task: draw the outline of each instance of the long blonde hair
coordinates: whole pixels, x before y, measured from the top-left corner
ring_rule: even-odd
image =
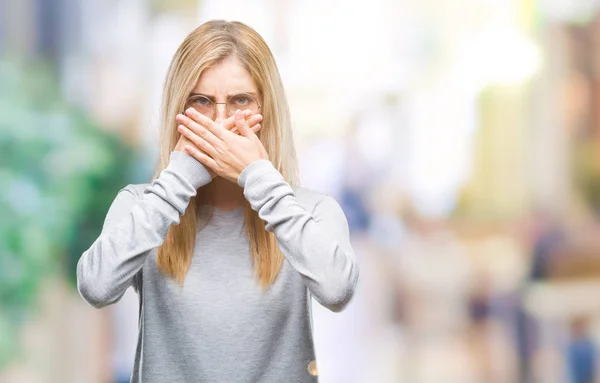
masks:
[[[220,63],[228,57],[235,56],[247,70],[257,85],[262,103],[261,113],[264,117],[258,135],[266,150],[272,163],[292,186],[298,185],[298,173],[288,105],[281,79],[273,55],[265,42],[257,32],[243,23],[214,20],[203,24],[190,33],[176,51],[168,70],[165,83],[161,111],[161,132],[159,156],[155,179],[168,164],[170,156],[180,138],[175,117],[185,109],[186,99],[195,86],[203,71]],[[178,225],[172,225],[163,244],[158,250],[157,265],[161,272],[182,284],[191,264],[196,235],[200,205],[210,205],[210,187],[202,187],[191,201]],[[265,224],[246,202],[244,209],[253,267],[257,280],[264,289],[275,281],[284,259],[279,249],[275,235],[265,230]]]

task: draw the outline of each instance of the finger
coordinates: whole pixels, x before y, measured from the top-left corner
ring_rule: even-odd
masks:
[[[248,126],[252,127],[253,126],[260,123],[263,119],[262,115],[258,114],[253,115],[247,119]]]
[[[221,125],[216,123],[212,120],[198,112],[193,108],[188,108],[185,112],[186,116],[191,119],[195,120],[196,122],[214,135],[222,140],[224,140],[230,132]]]
[[[242,135],[249,138],[250,137],[254,134],[250,128],[247,121],[243,117],[243,112],[239,110],[238,109],[235,113],[235,122],[237,129],[241,134]]]
[[[251,126],[251,130],[255,133],[257,133],[260,128],[260,123],[262,119],[262,116],[258,115],[254,115],[256,116],[260,116],[260,118],[252,118],[248,120],[248,125]],[[236,126],[229,130],[234,133],[239,133],[239,132]]]
[[[255,124],[250,128],[255,134],[260,130],[261,126],[261,124]],[[231,130],[233,133],[240,133],[237,130],[237,128],[235,128]]]
[[[210,125],[216,124],[214,123],[216,122],[211,119],[196,111],[193,107],[189,107],[184,111],[183,116],[188,118],[202,126],[206,128]]]
[[[213,157],[217,157],[218,153],[214,146],[213,146],[208,142],[201,137],[197,135],[188,128],[183,125],[179,125],[178,130],[183,136],[196,146],[209,155]]]
[[[191,118],[185,115],[178,114],[176,117],[177,122],[186,127],[194,133],[215,147],[219,147],[221,140],[204,126],[198,123]]]
[[[260,130],[260,124],[257,124],[250,128],[255,134]],[[231,132],[236,134],[241,135],[237,129],[238,128],[234,128]]]
[[[225,129],[230,130],[235,126],[235,116],[230,116],[232,117],[229,117],[225,120],[224,120],[222,124]]]
[[[201,163],[209,168],[215,172],[216,172],[218,166],[215,160],[200,150],[196,147],[192,145],[185,145],[184,148],[185,152],[193,157]]]
[[[253,114],[251,110],[248,110],[244,111],[244,118],[246,118],[250,127],[262,121],[262,116],[259,114]],[[235,114],[227,119],[223,122],[223,126],[224,128],[233,132],[234,130],[237,131],[237,129],[235,126]]]

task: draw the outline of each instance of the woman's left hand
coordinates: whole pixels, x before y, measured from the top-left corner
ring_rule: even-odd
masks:
[[[242,171],[253,162],[263,159],[269,159],[266,150],[259,139],[249,126],[242,111],[237,110],[235,114],[235,127],[239,131],[239,135],[223,127],[221,123],[213,121],[192,108],[188,108],[184,115],[177,115],[176,120],[180,123],[178,130],[195,145],[185,145],[184,150],[204,165],[213,170],[217,175],[236,183]]]

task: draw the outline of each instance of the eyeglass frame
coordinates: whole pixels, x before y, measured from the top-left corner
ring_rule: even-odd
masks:
[[[204,94],[198,93],[192,93],[187,99],[185,105],[186,111],[190,107],[194,106],[189,105],[189,101],[194,97],[198,97],[198,96],[206,98],[213,106],[213,112],[214,114],[212,120],[215,120],[217,116],[217,105],[225,105],[225,112],[228,118],[235,114],[235,110],[230,114],[227,106],[229,102],[217,102],[213,101],[214,97],[208,96]],[[247,96],[255,101],[258,106],[259,113],[263,105],[256,99],[259,98],[252,93],[242,92],[235,94],[231,95],[228,99],[228,101],[235,97],[242,95]]]

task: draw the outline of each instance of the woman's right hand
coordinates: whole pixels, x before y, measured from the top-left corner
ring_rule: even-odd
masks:
[[[247,121],[252,130],[256,133],[260,130],[260,122],[263,118],[257,114],[253,115],[251,111],[247,110],[244,113],[244,114]],[[177,143],[174,151],[177,151],[187,153],[183,148],[187,145],[195,145],[184,136],[180,135],[179,141]],[[235,116],[232,116],[223,122],[223,125],[226,129],[231,130],[239,134],[239,133],[235,127]],[[213,180],[216,176],[216,173],[207,167],[207,169]]]

